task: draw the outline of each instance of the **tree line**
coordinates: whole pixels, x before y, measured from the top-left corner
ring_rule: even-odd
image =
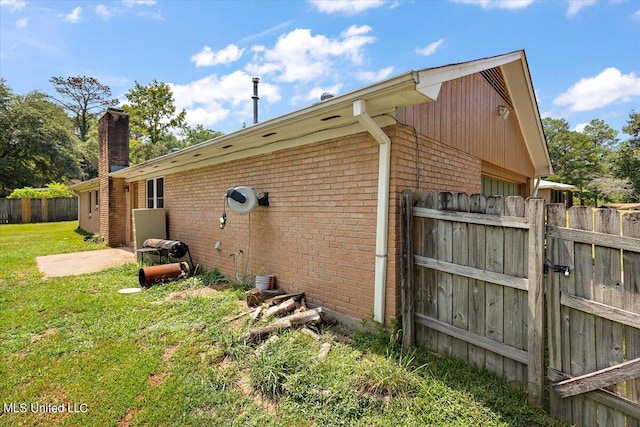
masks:
[[[4,79],[0,79],[0,198],[9,195],[13,189],[28,187],[44,187],[48,184],[76,179],[86,180],[97,176],[98,141],[97,118],[107,108],[119,105],[119,99],[112,97],[110,88],[92,77],[84,76],[61,77],[56,75],[49,80],[57,95],[51,96],[39,91],[33,91],[25,95],[15,95]],[[190,128],[186,122],[186,111],[177,111],[170,85],[155,80],[147,85],[136,84],[125,95],[127,101],[121,106],[130,116],[130,164],[136,164],[206,140],[221,136],[221,132],[205,128],[201,124]]]
[[[554,173],[547,179],[576,186],[579,190],[578,195],[581,204],[597,207],[607,202],[640,202],[640,113],[631,110],[626,126],[622,128],[623,133],[629,136],[623,140],[620,139],[617,131],[600,119],[591,120],[581,132],[570,130],[568,122],[563,119],[544,118],[542,122]]]
[[[110,88],[91,76],[55,77],[49,79],[57,95],[52,97],[36,90],[24,95],[15,95],[4,79],[0,79],[0,196],[6,196],[13,189],[23,187],[42,187],[46,184],[76,178],[89,179],[97,176],[98,141],[97,116],[107,108],[119,105],[119,100],[112,97]],[[640,114],[632,110],[622,132],[629,136],[621,141],[617,132],[602,120],[594,119],[580,132],[571,129],[565,119],[544,118],[542,122],[554,172],[548,179],[577,186],[581,203],[597,206],[605,202],[640,202]],[[189,127],[186,123],[186,112],[177,110],[169,84],[154,80],[146,85],[136,84],[125,94],[126,102],[121,106],[130,116],[130,164],[136,164],[200,142],[220,136],[221,132],[207,129],[200,125]]]

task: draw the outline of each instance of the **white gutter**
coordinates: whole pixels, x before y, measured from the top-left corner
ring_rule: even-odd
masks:
[[[374,282],[374,320],[384,324],[385,306],[385,295],[387,268],[388,250],[389,196],[390,166],[391,140],[366,112],[366,102],[361,99],[353,102],[354,116],[358,121],[374,138],[379,144],[379,165],[377,210],[376,243],[375,273]]]

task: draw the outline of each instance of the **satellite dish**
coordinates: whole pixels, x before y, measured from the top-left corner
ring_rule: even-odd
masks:
[[[238,186],[227,189],[226,196],[227,204],[232,211],[241,214],[246,214],[251,212],[258,204],[258,198],[253,188],[246,186]]]

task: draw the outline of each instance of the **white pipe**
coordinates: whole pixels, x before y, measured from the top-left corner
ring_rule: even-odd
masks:
[[[359,122],[376,140],[379,144],[379,165],[377,211],[375,272],[374,283],[374,320],[384,324],[385,312],[385,295],[387,268],[388,252],[389,195],[391,140],[366,112],[366,101],[358,100],[353,103],[354,115]]]
[[[538,192],[542,177],[538,177],[537,179],[533,178],[535,179],[535,183],[534,190],[532,196],[533,197],[537,197]]]

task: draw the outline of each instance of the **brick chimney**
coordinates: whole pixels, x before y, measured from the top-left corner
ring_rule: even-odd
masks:
[[[114,247],[126,244],[126,196],[125,187],[126,183],[124,179],[114,179],[108,174],[128,166],[129,148],[129,115],[122,110],[110,108],[98,119],[98,143],[99,147],[98,162],[99,192],[99,217],[100,223],[99,232],[108,245]]]

